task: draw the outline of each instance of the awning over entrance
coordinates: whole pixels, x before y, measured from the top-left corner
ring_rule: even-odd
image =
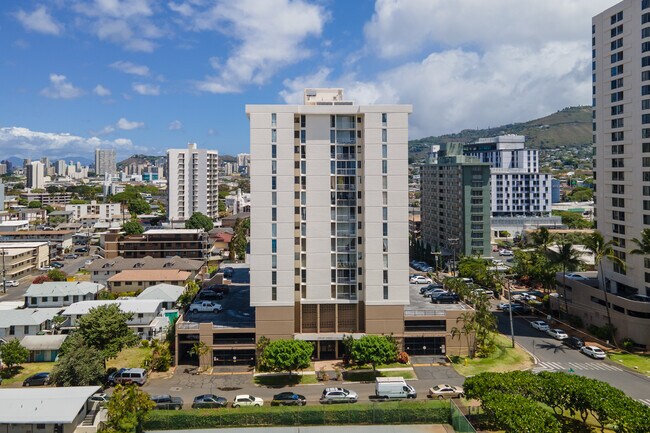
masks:
[[[359,339],[367,334],[363,333],[353,333],[349,334],[343,333],[302,333],[294,335],[294,339],[298,340],[313,341],[342,341],[345,335],[351,335],[355,339]]]

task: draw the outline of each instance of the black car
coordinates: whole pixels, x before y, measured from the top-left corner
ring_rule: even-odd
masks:
[[[421,293],[419,294],[424,294],[428,291],[431,291],[437,288],[443,288],[443,285],[439,283],[434,283],[429,285],[421,287],[419,291]]]
[[[579,350],[585,345],[583,340],[579,338],[574,336],[571,336],[567,338],[562,340],[562,344],[566,345],[571,348]]]
[[[197,298],[199,300],[220,300],[224,297],[223,293],[210,290],[206,289],[203,289],[198,293]]]
[[[223,397],[217,396],[213,394],[207,394],[203,395],[200,395],[194,398],[192,408],[221,408],[227,406],[227,399]]]
[[[88,247],[80,247],[75,249],[75,253],[87,253],[89,251]]]
[[[203,290],[216,292],[217,293],[228,294],[230,290],[229,286],[225,284],[214,284],[203,289]]]
[[[432,303],[443,304],[451,304],[459,302],[460,299],[458,295],[454,293],[446,293],[436,297],[432,297],[431,301]]]
[[[41,372],[30,376],[23,381],[23,387],[32,386],[41,386],[48,385],[50,381],[50,372]]]
[[[298,406],[298,405],[302,406],[306,405],[306,397],[292,392],[284,392],[274,395],[271,405],[294,405]]]

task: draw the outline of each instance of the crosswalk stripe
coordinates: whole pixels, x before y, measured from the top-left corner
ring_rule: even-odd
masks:
[[[569,362],[567,367],[561,363],[555,362],[540,362],[539,367],[547,369],[556,370],[566,370],[573,369],[571,370],[594,371],[622,371],[622,369],[618,367],[603,363],[581,363]]]
[[[639,401],[644,404],[650,407],[650,399],[640,399],[637,401]]]

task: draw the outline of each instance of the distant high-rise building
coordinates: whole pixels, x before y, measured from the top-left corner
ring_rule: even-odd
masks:
[[[39,161],[35,161],[26,166],[26,177],[27,179],[26,184],[27,188],[44,188],[44,175],[44,165]]]
[[[168,162],[168,217],[171,222],[188,220],[194,213],[199,212],[213,219],[218,218],[218,152],[205,149],[197,149],[196,143],[189,143],[187,149],[171,149],[167,150]]]
[[[314,341],[316,358],[341,355],[340,336],[344,333],[386,334],[401,338],[404,334],[404,306],[409,304],[408,265],[408,116],[412,109],[411,105],[358,105],[343,99],[343,89],[306,89],[304,105],[246,105],[246,112],[250,120],[251,160],[251,244],[251,305],[255,306],[258,335],[265,335],[271,338],[292,338]]]
[[[6,164],[2,163],[0,163],[0,175],[4,175],[8,173],[7,166]]]
[[[23,161],[23,169],[25,169],[26,170],[28,165],[32,162],[30,158],[24,158]]]
[[[600,261],[603,274],[599,279],[610,293],[630,295],[634,293],[650,296],[650,263],[647,256],[629,253],[638,246],[631,239],[642,239],[642,230],[650,228],[650,0],[624,0],[592,18],[592,28],[593,160],[593,176],[596,186],[594,195],[596,224],[606,241],[614,241],[614,254],[626,264],[625,268],[607,260]],[[621,317],[647,317],[648,313],[636,312],[645,310],[628,306],[618,307],[621,301],[609,299],[612,304],[612,316]],[[641,341],[619,322],[614,324],[620,331],[616,337],[631,336],[635,342]],[[642,325],[634,321],[634,325],[641,332]]]
[[[0,211],[4,211],[5,205],[4,207],[5,195],[5,186],[0,179]]]
[[[113,149],[95,149],[95,170],[96,176],[99,176],[103,177],[105,173],[113,174],[117,174],[116,161],[116,151]]]
[[[42,162],[44,166],[44,171],[45,169],[46,173],[50,165],[50,162],[48,157],[41,157],[40,162],[41,160],[41,164]]]
[[[60,176],[64,176],[66,175],[66,171],[67,165],[65,161],[66,160],[58,160],[56,163],[56,174]]]
[[[7,169],[7,173],[9,174],[13,173],[13,165],[11,161],[7,160],[2,160],[0,163],[5,164]]]
[[[432,247],[432,251],[439,251],[448,256],[462,254],[468,256],[489,256],[491,251],[490,236],[490,165],[477,158],[463,155],[463,143],[447,143],[436,153],[432,155],[430,163],[422,166],[421,173],[421,229],[423,241]]]

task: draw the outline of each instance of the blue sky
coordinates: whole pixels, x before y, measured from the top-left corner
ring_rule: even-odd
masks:
[[[248,124],[244,110],[245,103],[300,103],[303,87],[345,87],[347,97],[361,103],[411,103],[415,108],[410,120],[410,138],[535,119],[570,105],[590,104],[590,60],[591,16],[617,3],[613,0],[487,0],[320,0],[186,0],[90,0],[4,1],[0,5],[0,157],[40,157],[91,156],[95,147],[115,147],[122,158],[134,153],[163,154],[167,148],[185,147],[187,141],[231,155],[248,151]]]

